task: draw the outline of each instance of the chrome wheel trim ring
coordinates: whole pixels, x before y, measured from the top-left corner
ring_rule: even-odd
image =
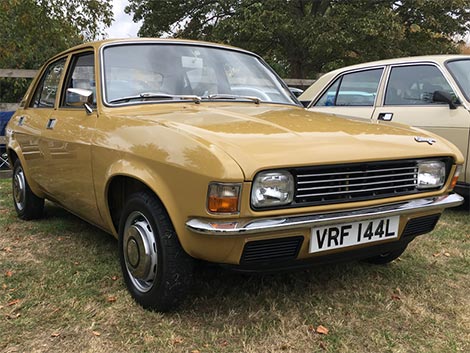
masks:
[[[128,217],[125,224],[123,238],[123,250],[126,269],[130,279],[135,288],[140,292],[144,293],[149,291],[153,286],[157,273],[158,257],[154,232],[150,223],[146,217],[140,211],[133,211]]]
[[[23,211],[25,207],[26,191],[26,182],[25,178],[24,173],[21,167],[20,167],[15,170],[15,172],[13,178],[13,196],[16,207],[19,211]]]

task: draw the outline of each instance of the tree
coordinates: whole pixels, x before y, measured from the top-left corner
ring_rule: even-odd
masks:
[[[126,12],[133,14],[134,21],[144,20],[138,35],[145,36],[168,36],[207,40],[235,45],[260,53],[282,75],[301,78],[314,77],[319,73],[350,64],[373,60],[400,56],[457,52],[457,46],[453,38],[469,31],[470,9],[470,0],[403,0],[399,1],[385,0],[269,0],[265,1],[245,0],[227,0],[223,1],[203,0],[159,0],[130,0]]]
[[[74,45],[81,43],[86,40],[92,40],[104,35],[104,28],[110,26],[112,19],[112,8],[109,0],[1,0],[0,5],[0,38],[1,42],[0,57],[0,68],[11,69],[37,69],[50,57]],[[18,101],[26,89],[29,80],[1,79],[0,84],[0,102],[11,102]]]

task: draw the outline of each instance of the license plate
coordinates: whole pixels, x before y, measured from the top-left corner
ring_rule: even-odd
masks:
[[[385,218],[368,220],[349,223],[345,223],[337,225],[331,225],[319,227],[312,227],[309,250],[310,253],[316,253],[329,250],[347,247],[362,244],[379,242],[398,237],[399,216]]]

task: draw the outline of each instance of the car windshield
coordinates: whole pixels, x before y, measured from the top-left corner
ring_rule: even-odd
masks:
[[[450,72],[459,86],[466,99],[470,102],[470,60],[466,59],[462,60],[456,60],[445,63],[447,67]]]
[[[275,74],[254,55],[234,50],[205,46],[182,44],[145,43],[143,44],[124,44],[105,47],[103,51],[103,62],[105,102],[112,105],[131,104],[147,102],[161,102],[189,100],[198,103],[202,101],[230,101],[251,102],[257,104],[262,102],[298,104],[287,89],[282,84]]]

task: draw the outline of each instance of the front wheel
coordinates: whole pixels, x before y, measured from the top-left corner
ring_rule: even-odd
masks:
[[[119,252],[121,267],[126,285],[133,298],[144,308],[164,312],[168,311],[176,307],[182,300],[189,289],[193,271],[193,259],[187,255],[180,245],[177,235],[167,213],[160,201],[151,192],[143,191],[131,195],[126,203],[120,220],[119,233]]]
[[[19,159],[17,159],[14,164],[13,171],[12,183],[13,199],[16,212],[21,219],[28,220],[36,219],[42,217],[44,206],[44,199],[37,196],[32,192],[25,176],[23,168]]]

